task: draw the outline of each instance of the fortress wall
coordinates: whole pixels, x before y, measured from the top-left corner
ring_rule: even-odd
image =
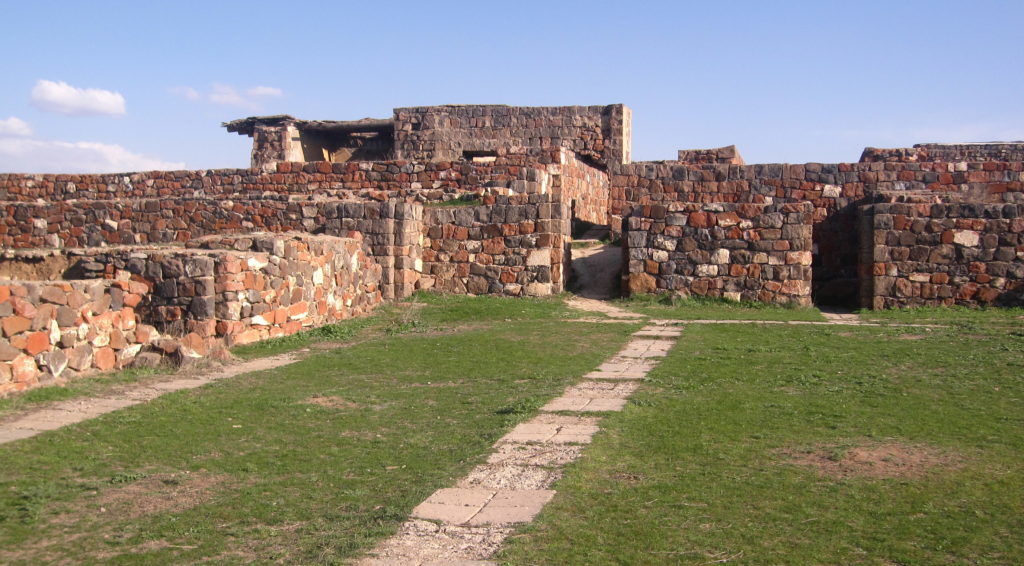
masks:
[[[991,305],[1024,306],[1024,204],[932,203],[885,203],[865,206],[861,210],[862,236],[861,299],[864,308],[883,308],[950,305],[983,306]]]
[[[63,201],[50,204],[22,203],[6,203],[0,219],[0,243],[5,248],[67,248],[109,245],[140,245],[182,243],[204,236],[251,233],[259,231],[276,232],[294,231],[342,236],[357,232],[361,233],[368,251],[384,270],[381,286],[385,297],[405,296],[412,292],[407,272],[419,257],[418,242],[422,207],[404,202],[293,200],[280,199],[226,200],[207,198],[181,198],[177,199],[154,199]]]
[[[275,172],[240,169],[179,171],[158,171],[118,174],[0,174],[0,201],[19,202],[78,200],[111,200],[135,198],[176,198],[193,197],[242,198],[269,195],[324,195],[346,198],[364,197],[379,200],[393,199],[435,201],[486,188],[512,188],[522,192],[534,192],[537,174],[532,161],[521,159],[511,164],[495,164],[460,162],[411,163],[404,161],[330,163],[326,162],[295,163],[287,162],[277,163]]]
[[[515,107],[496,105],[460,105],[398,108],[394,110],[395,133],[395,157],[420,161],[448,161],[461,159],[466,151],[517,154],[562,147],[573,151],[585,158],[605,165],[629,162],[629,147],[630,111],[623,104],[605,106]]]
[[[1015,143],[980,143],[958,144],[918,144],[911,148],[865,148],[859,161],[864,162],[1014,162],[1024,161],[1024,141]]]
[[[379,288],[381,270],[363,250],[360,240],[303,234],[256,234],[242,237],[221,236],[189,242],[190,248],[122,248],[66,250],[69,261],[82,280],[58,281],[0,281],[0,395],[65,380],[78,375],[141,364],[150,366],[167,356],[180,363],[210,355],[230,346],[292,333],[367,313],[383,300]]]
[[[858,291],[857,267],[859,242],[856,207],[883,192],[925,192],[939,195],[954,194],[964,199],[985,202],[1024,202],[1024,163],[886,163],[818,164],[702,165],[696,166],[670,162],[644,162],[619,167],[611,177],[611,219],[613,230],[621,225],[622,211],[632,204],[740,202],[763,203],[808,202],[813,205],[814,238],[815,296],[818,301],[856,304]]]
[[[568,257],[569,221],[565,207],[556,197],[541,195],[490,196],[486,206],[454,207],[427,207],[424,213],[423,267],[420,287],[453,293],[543,296],[560,292],[564,289]]]
[[[776,204],[722,204],[672,203],[668,205],[644,205],[631,208],[627,217],[624,238],[629,265],[624,274],[623,286],[629,293],[672,292],[691,295],[784,304],[811,305],[811,228],[812,206],[808,203]]]

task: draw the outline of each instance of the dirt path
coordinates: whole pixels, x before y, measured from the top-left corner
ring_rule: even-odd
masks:
[[[42,432],[91,419],[116,410],[146,402],[173,391],[198,388],[211,382],[236,376],[241,374],[280,367],[299,360],[297,352],[234,363],[214,369],[168,375],[166,379],[139,385],[128,386],[100,396],[75,399],[54,403],[32,411],[4,419],[0,424],[0,444],[34,436]]]

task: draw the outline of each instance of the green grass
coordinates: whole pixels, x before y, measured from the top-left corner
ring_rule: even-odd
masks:
[[[620,348],[637,325],[567,323],[561,301],[427,296],[416,298],[422,306],[395,318],[378,337],[344,348],[317,352],[292,365],[216,382],[199,389],[168,394],[151,402],[0,447],[0,564],[78,563],[152,564],[210,562],[338,563],[363,552],[396,529],[415,505],[437,488],[449,486],[488,454],[494,441],[541,405]]]
[[[873,311],[869,310],[859,311],[861,318],[874,321],[901,323],[960,324],[1001,325],[1024,326],[1024,308],[971,308],[955,306],[953,307],[922,307]]]
[[[514,536],[499,559],[514,564],[1024,564],[1024,371],[1024,327],[1018,322],[1014,330],[980,324],[968,334],[959,326],[938,329],[720,325],[688,326],[675,349],[653,373],[625,411],[606,419],[596,441],[555,486],[559,493],[535,523]],[[876,445],[925,447],[943,460],[916,476],[830,475],[794,462],[794,455],[821,450],[829,459],[843,461],[852,447]],[[1011,313],[970,314],[977,321],[1005,321]]]
[[[628,310],[660,318],[695,320],[746,320],[799,321],[821,321],[825,320],[817,308],[811,307],[787,306],[762,303],[742,302],[698,297],[684,298],[668,294],[649,294],[634,296],[616,301],[617,305]]]

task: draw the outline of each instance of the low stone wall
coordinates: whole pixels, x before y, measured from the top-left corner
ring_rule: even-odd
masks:
[[[917,144],[910,148],[864,148],[860,162],[965,162],[1018,162],[1024,160],[1024,143],[980,143],[958,144]]]
[[[59,281],[37,282],[0,280],[0,324],[3,336],[0,340],[0,396],[66,379],[81,373],[109,370],[129,364],[144,347],[161,337],[154,327],[139,322],[136,309],[148,292],[145,284],[126,281]]]
[[[270,172],[254,169],[193,170],[189,171],[157,171],[117,174],[0,174],[0,201],[19,202],[34,202],[41,199],[51,203],[67,200],[95,200],[211,198],[248,200],[268,195],[316,195],[344,199],[364,198],[382,201],[392,199],[429,202],[442,200],[484,188],[511,188],[517,192],[538,192],[525,189],[534,180],[536,165],[521,156],[516,163],[479,163],[464,160],[417,163],[401,160],[334,163],[326,162],[281,162]]]
[[[630,293],[672,292],[687,296],[692,295],[771,303],[809,305],[811,276],[811,226],[812,206],[808,203],[774,205],[754,204],[692,204],[675,203],[668,206],[649,205],[632,208],[627,216],[624,240],[628,261],[622,286]]]
[[[1024,204],[993,205],[958,203],[886,203],[866,206],[861,209],[862,236],[861,295],[862,307],[875,309],[903,307],[952,305],[983,306],[989,305],[1024,306]]]
[[[217,236],[190,242],[188,248],[145,248],[131,247],[67,250],[71,270],[92,280],[33,282],[0,282],[0,323],[4,336],[0,343],[0,394],[73,377],[79,373],[127,367],[144,353],[146,363],[170,355],[180,362],[213,354],[223,348],[279,336],[368,313],[383,300],[378,287],[382,271],[364,251],[360,239],[302,234],[256,234],[243,236]]]
[[[490,196],[488,205],[463,207],[428,207],[424,214],[423,270],[419,287],[451,293],[490,294],[543,296],[562,291],[565,283],[569,222],[564,206],[557,198],[549,195]]]

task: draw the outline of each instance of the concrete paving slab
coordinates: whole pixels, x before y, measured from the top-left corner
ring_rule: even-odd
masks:
[[[497,525],[529,522],[539,513],[545,504],[553,498],[556,493],[552,490],[500,490],[481,510],[478,514],[469,520],[469,525]]]
[[[451,524],[463,524],[479,512],[479,511],[495,494],[497,490],[474,488],[447,488],[438,490],[413,510],[412,516],[416,518],[440,521]]]

